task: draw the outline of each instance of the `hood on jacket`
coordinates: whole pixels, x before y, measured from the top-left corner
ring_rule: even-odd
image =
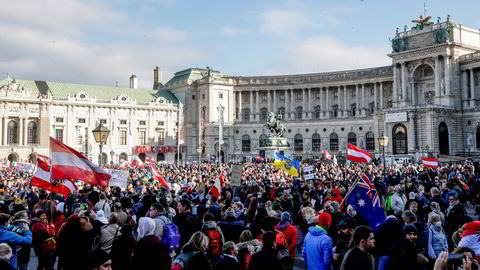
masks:
[[[216,229],[217,225],[215,221],[208,221],[204,222],[204,223],[202,227],[204,229]]]
[[[319,226],[314,226],[316,227],[310,227],[309,229],[309,233],[313,235],[314,236],[320,236],[324,234],[327,234],[326,230]]]
[[[259,249],[262,245],[262,244],[258,239],[254,239],[252,240],[240,243],[239,242],[236,246],[239,251],[245,249],[249,248],[249,246],[254,248],[255,249]]]
[[[276,227],[280,230],[284,230],[287,229],[290,224],[290,222],[288,221],[282,221],[278,223]]]

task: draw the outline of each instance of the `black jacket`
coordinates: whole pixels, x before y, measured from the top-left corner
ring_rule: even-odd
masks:
[[[201,229],[201,225],[199,220],[196,215],[194,215],[190,212],[186,212],[175,217],[174,222],[177,226],[179,230],[180,236],[180,247],[184,247],[182,246],[187,243],[193,234]]]
[[[244,222],[242,221],[236,221],[234,217],[232,217],[233,220],[216,222],[218,223],[217,224],[222,230],[225,240],[225,242],[232,241],[236,243],[239,241],[239,237],[242,232],[243,232],[244,228]]]
[[[403,234],[403,230],[399,222],[396,218],[389,218],[380,225],[377,229],[375,233],[375,245],[376,255],[381,256],[385,256],[389,255],[389,252],[394,244],[400,240]]]
[[[406,269],[413,270],[423,270],[428,265],[418,262],[417,258],[417,254],[425,254],[425,251],[423,245],[417,241],[413,243],[407,240],[403,237],[399,242],[397,242],[391,251],[391,256],[389,260],[388,270],[402,270]]]
[[[347,251],[341,265],[340,270],[373,270],[374,268],[374,264],[372,259],[370,255],[364,252],[357,247],[354,247],[348,251]]]
[[[222,255],[220,260],[214,269],[215,270],[240,270],[240,266],[238,262],[238,261],[233,258],[226,255]]]
[[[276,250],[263,248],[262,250],[252,255],[251,261],[248,270],[256,270],[277,269],[281,269],[282,266],[277,256],[277,252],[275,251]]]

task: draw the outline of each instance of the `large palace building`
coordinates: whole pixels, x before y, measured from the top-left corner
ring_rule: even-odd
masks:
[[[103,161],[119,162],[135,153],[142,159],[149,155],[157,160],[189,162],[214,159],[220,155],[223,161],[243,160],[265,155],[259,148],[268,132],[263,126],[269,111],[281,114],[287,128],[287,136],[294,156],[315,158],[321,156],[324,149],[337,154],[346,152],[347,144],[351,143],[377,154],[380,150],[376,137],[386,135],[390,141],[385,150],[387,155],[414,159],[417,153],[437,153],[441,155],[480,155],[480,112],[478,104],[480,99],[480,32],[447,19],[443,22],[432,23],[427,19],[418,19],[418,24],[410,30],[397,31],[392,42],[392,65],[356,70],[308,74],[265,76],[227,76],[215,70],[194,68],[178,71],[164,86],[159,80],[159,69],[154,69],[154,89],[137,89],[135,77],[131,77],[131,88],[108,87],[7,79],[0,81],[1,122],[0,137],[0,158],[27,160],[32,154],[48,152],[48,136],[60,139],[96,160],[101,157],[91,131],[101,122],[113,131],[104,149]]]

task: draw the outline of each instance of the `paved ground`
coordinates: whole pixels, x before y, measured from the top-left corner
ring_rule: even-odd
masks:
[[[293,270],[301,270],[306,269],[305,266],[304,262],[303,255],[302,253],[297,252],[297,254]],[[32,249],[31,256],[31,260],[29,264],[29,270],[36,270],[37,266],[37,258]],[[473,208],[470,207],[472,206],[467,206],[467,212],[474,220],[478,220],[478,216],[475,216],[475,212]],[[297,239],[300,239],[301,235],[299,230],[297,227]]]

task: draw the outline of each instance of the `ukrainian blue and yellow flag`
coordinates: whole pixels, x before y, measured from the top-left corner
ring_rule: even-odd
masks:
[[[273,163],[274,167],[275,167],[284,171],[288,173],[289,175],[294,176],[299,176],[300,166],[300,161],[298,160],[291,160],[290,158],[286,157],[281,154],[277,152],[276,153],[276,157]]]

